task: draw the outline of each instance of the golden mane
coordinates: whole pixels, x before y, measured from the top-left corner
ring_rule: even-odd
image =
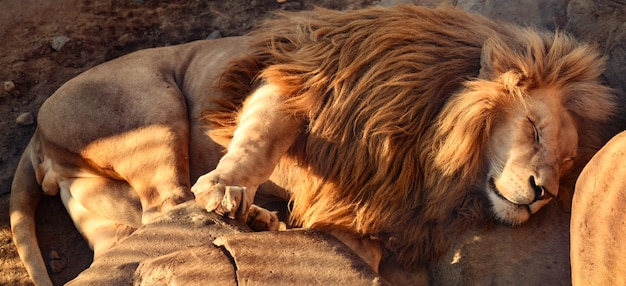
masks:
[[[566,90],[563,102],[580,119],[581,147],[596,151],[605,140],[601,123],[606,121],[614,106],[609,90],[598,83],[603,61],[595,51],[562,34],[556,35],[494,22],[483,17],[447,7],[434,10],[415,6],[400,6],[392,8],[377,7],[356,11],[342,12],[319,9],[296,13],[281,13],[275,18],[267,21],[251,35],[255,42],[250,48],[250,55],[234,63],[221,79],[222,88],[230,97],[219,112],[207,114],[207,119],[213,128],[212,136],[232,136],[238,107],[252,89],[262,81],[278,85],[286,98],[285,110],[307,119],[307,128],[278,168],[289,168],[289,162],[294,161],[307,175],[294,190],[292,216],[295,223],[307,227],[328,226],[354,231],[361,235],[379,238],[403,264],[427,264],[445,252],[457,233],[472,223],[482,223],[487,216],[488,204],[477,190],[484,181],[486,158],[483,148],[499,112],[512,104],[524,104],[526,90],[541,87],[558,87]]]

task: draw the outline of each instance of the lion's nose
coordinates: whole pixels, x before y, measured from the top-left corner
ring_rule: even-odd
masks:
[[[552,198],[553,196],[550,192],[546,191],[546,189],[541,185],[537,184],[534,176],[530,176],[529,182],[531,187],[534,191],[535,193],[535,197],[533,202],[536,201],[543,200],[548,198]]]

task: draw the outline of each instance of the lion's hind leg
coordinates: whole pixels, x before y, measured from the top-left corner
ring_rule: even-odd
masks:
[[[215,211],[221,214],[246,221],[258,186],[269,178],[280,158],[284,155],[295,140],[302,126],[303,121],[282,110],[283,95],[278,91],[277,85],[267,84],[257,89],[246,99],[239,117],[239,122],[227,152],[220,161],[216,169],[205,175],[201,176],[192,188],[196,201],[210,211]]]
[[[62,189],[60,195],[62,201],[80,233],[87,241],[90,247],[94,252],[94,259],[96,259],[105,252],[122,241],[135,231],[138,228],[112,220],[93,212],[84,206],[74,197],[70,191]],[[137,220],[141,218],[141,213],[139,209],[134,215],[136,219],[130,218],[126,220]],[[117,212],[119,210],[101,209],[103,211]],[[93,198],[95,204],[99,198]],[[107,190],[101,190],[103,193]]]
[[[59,182],[61,199],[77,228],[94,252],[94,259],[126,238],[142,225],[142,208],[137,194],[126,182],[103,177],[80,177],[78,178],[65,179]]]

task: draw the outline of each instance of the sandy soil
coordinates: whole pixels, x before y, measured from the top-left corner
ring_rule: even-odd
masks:
[[[11,241],[8,213],[8,203],[11,181],[21,153],[35,128],[35,124],[29,124],[28,119],[19,123],[15,120],[24,113],[35,117],[42,102],[66,81],[85,70],[100,63],[139,49],[176,44],[218,35],[225,36],[239,35],[249,31],[257,20],[266,16],[273,10],[299,10],[312,8],[312,4],[337,9],[352,9],[372,4],[375,0],[345,0],[341,1],[325,0],[239,0],[217,1],[189,0],[166,1],[128,0],[123,1],[67,0],[7,0],[0,3],[0,83],[9,85],[0,92],[0,270],[0,285],[29,285],[28,277]],[[54,258],[55,262],[52,278],[56,285],[71,279],[90,264],[92,258],[88,247],[74,228],[58,198],[44,198],[38,213],[38,235],[42,252],[47,259]],[[64,37],[70,38],[60,49],[53,43]]]

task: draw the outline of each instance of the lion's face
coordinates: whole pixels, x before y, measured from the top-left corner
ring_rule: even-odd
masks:
[[[488,162],[488,170],[485,189],[492,204],[496,217],[502,221],[515,225],[523,223],[532,215],[558,195],[559,187],[559,180],[562,175],[571,168],[577,151],[578,139],[577,130],[572,117],[564,108],[560,101],[561,97],[558,89],[537,89],[530,92],[530,99],[526,103],[512,106],[505,110],[494,126],[487,146]]]

